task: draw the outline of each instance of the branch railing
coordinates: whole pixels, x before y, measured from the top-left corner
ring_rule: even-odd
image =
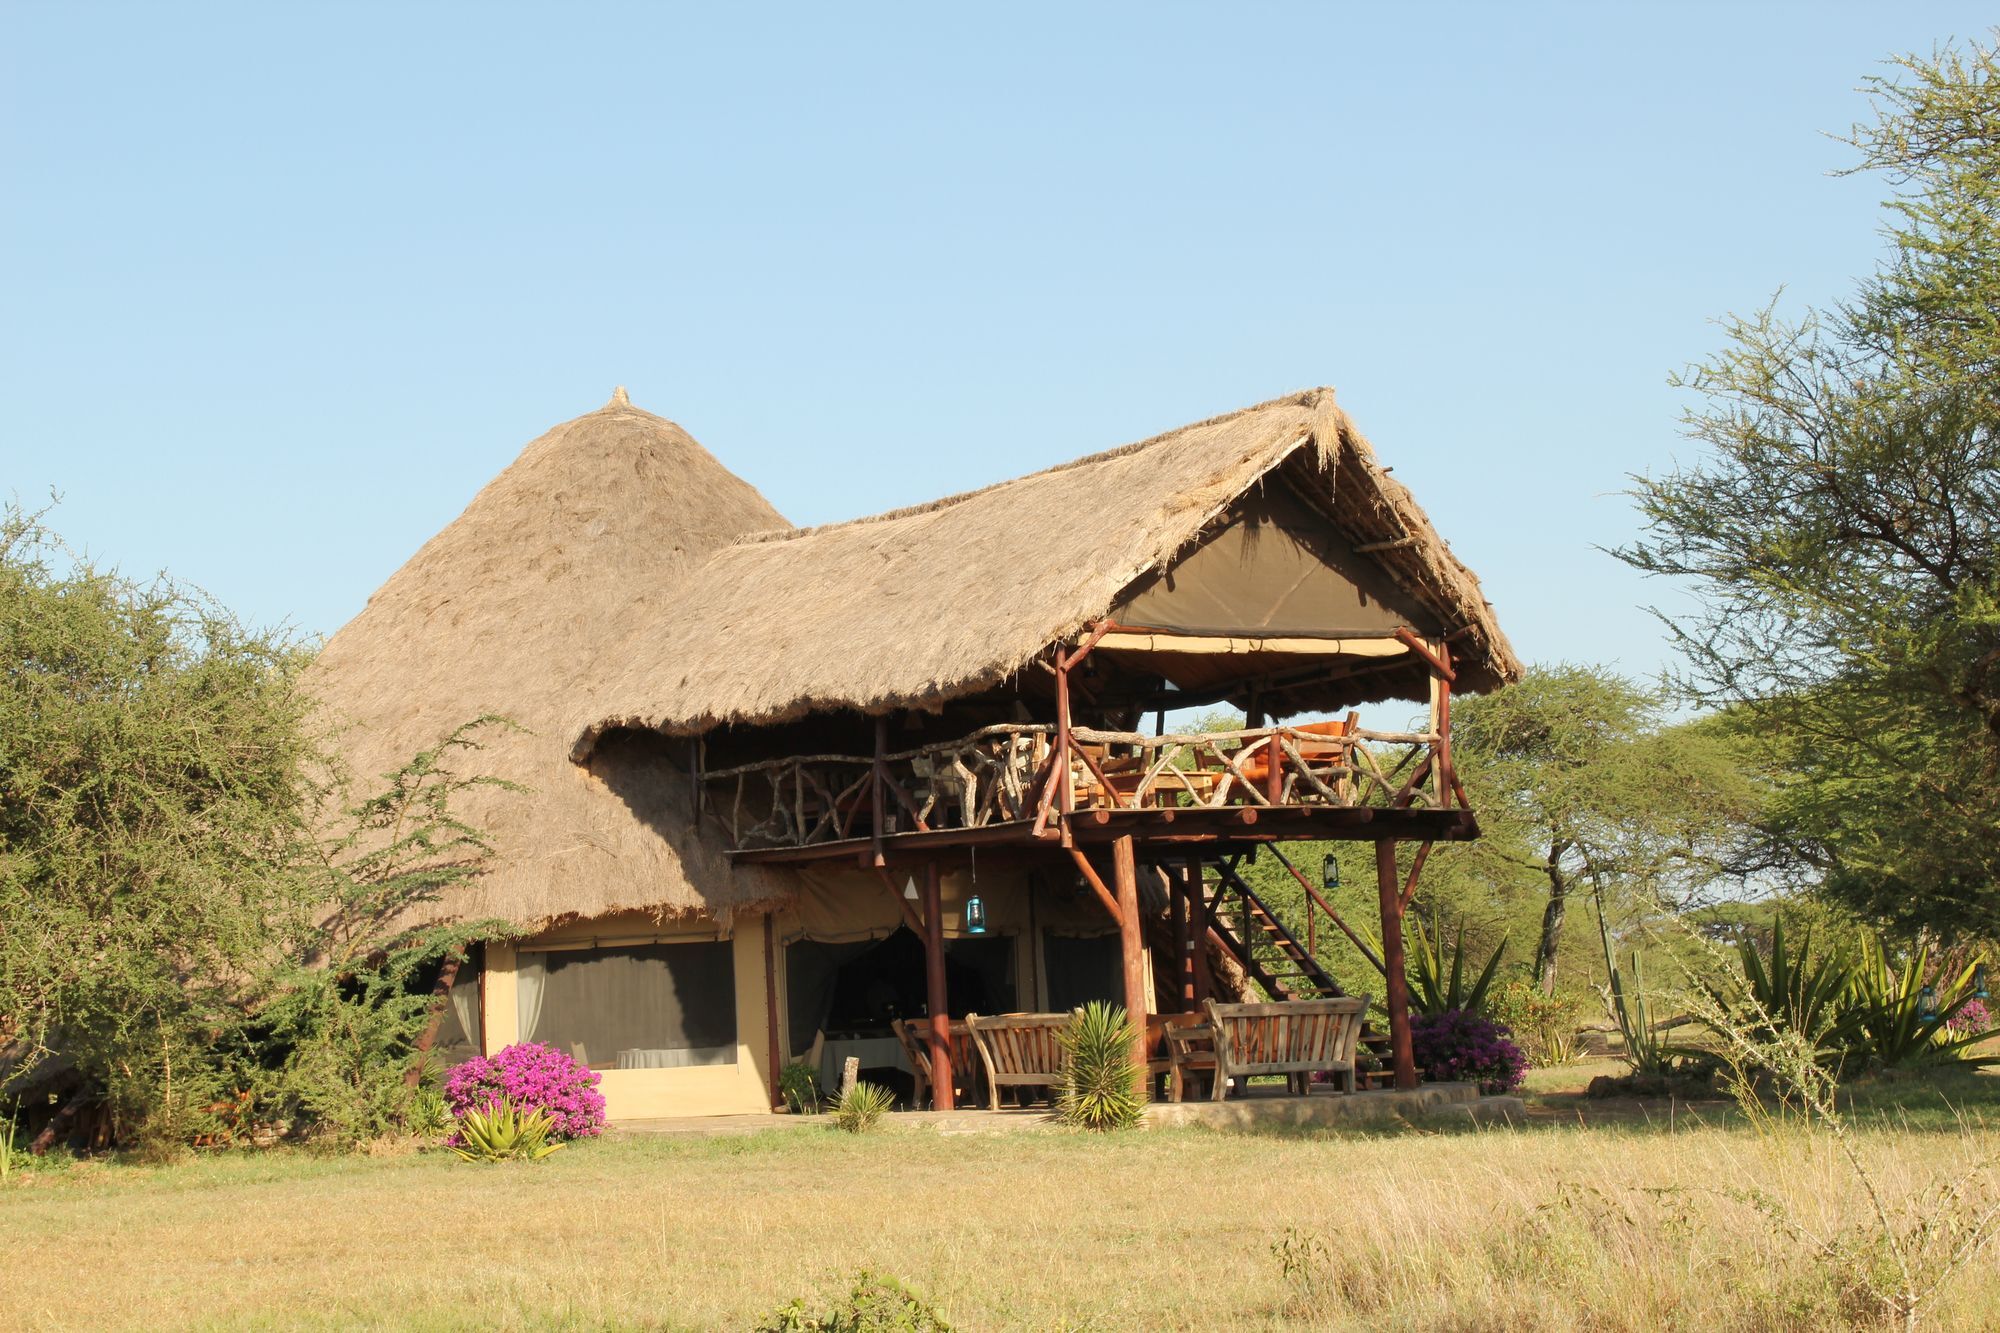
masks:
[[[1440,778],[1438,733],[1363,729],[1351,721],[1342,729],[1279,726],[1157,735],[1090,728],[1021,723],[988,726],[961,738],[879,756],[828,754],[790,756],[704,772],[704,806],[719,820],[736,848],[798,846],[915,830],[971,828],[1031,819],[1038,830],[1063,813],[1093,810],[1255,807],[1334,807],[1439,808],[1452,804],[1453,788]]]

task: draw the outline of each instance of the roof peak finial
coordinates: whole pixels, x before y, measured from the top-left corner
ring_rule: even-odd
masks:
[[[630,406],[630,400],[626,388],[621,385],[615,387],[611,402],[612,406]]]

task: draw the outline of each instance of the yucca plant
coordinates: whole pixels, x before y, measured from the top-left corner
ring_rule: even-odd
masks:
[[[1900,972],[1892,966],[1880,940],[1869,940],[1863,945],[1849,995],[1857,1034],[1856,1053],[1869,1064],[1883,1068],[1912,1069],[1948,1064],[1979,1065],[2000,1062],[2000,1056],[1972,1054],[1971,1049],[1993,1035],[1993,1030],[1962,1032],[1950,1030],[1947,1025],[1974,998],[1973,965],[1967,964],[1954,978],[1938,977],[1932,982],[1927,1004],[1925,977],[1931,956],[1928,946],[1920,948]]]
[[[1408,957],[1411,1008],[1430,1017],[1452,1010],[1484,1014],[1488,991],[1506,951],[1505,940],[1497,947],[1470,988],[1465,985],[1465,932],[1462,919],[1456,932],[1448,965],[1443,950],[1443,937],[1434,914],[1428,932],[1418,916],[1409,918],[1410,947]]]
[[[539,1161],[560,1150],[565,1144],[548,1139],[555,1122],[547,1110],[538,1108],[524,1112],[506,1098],[486,1107],[469,1109],[459,1118],[454,1151],[463,1161],[492,1162],[515,1159]]]
[[[894,1105],[894,1094],[887,1089],[869,1082],[857,1081],[852,1087],[845,1090],[835,1103],[832,1119],[838,1128],[850,1133],[861,1133],[875,1128],[883,1116]]]
[[[1139,1035],[1122,1007],[1094,1000],[1077,1011],[1068,1027],[1057,1035],[1065,1055],[1063,1077],[1057,1089],[1057,1116],[1066,1124],[1087,1129],[1105,1131],[1130,1127],[1142,1118],[1145,1100],[1132,1051]]]

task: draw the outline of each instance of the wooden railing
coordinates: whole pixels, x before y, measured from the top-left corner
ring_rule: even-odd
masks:
[[[1381,731],[1358,727],[1352,717],[1334,733],[1329,724],[1248,728],[1221,732],[1158,735],[1038,724],[1001,724],[946,742],[870,756],[828,754],[792,756],[703,773],[703,803],[738,848],[800,846],[909,831],[1033,821],[1038,831],[1060,814],[1093,809],[1304,807],[1444,808],[1452,804],[1455,784],[1445,778],[1438,733]]]

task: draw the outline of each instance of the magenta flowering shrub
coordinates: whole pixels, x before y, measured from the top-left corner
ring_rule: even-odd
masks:
[[[1993,1015],[1987,1004],[1976,998],[1967,1000],[1952,1016],[1945,1025],[1956,1036],[1986,1031],[1994,1026]]]
[[[1482,1093],[1495,1094],[1509,1092],[1523,1081],[1527,1060],[1506,1026],[1476,1013],[1451,1008],[1432,1015],[1411,1014],[1411,1030],[1414,1059],[1428,1081],[1464,1081],[1477,1083]]]
[[[601,1076],[553,1046],[541,1043],[520,1043],[507,1047],[491,1057],[477,1057],[458,1066],[446,1077],[445,1095],[454,1117],[507,1100],[520,1110],[544,1109],[553,1117],[552,1138],[579,1138],[600,1134],[604,1124],[605,1100],[597,1090]]]

